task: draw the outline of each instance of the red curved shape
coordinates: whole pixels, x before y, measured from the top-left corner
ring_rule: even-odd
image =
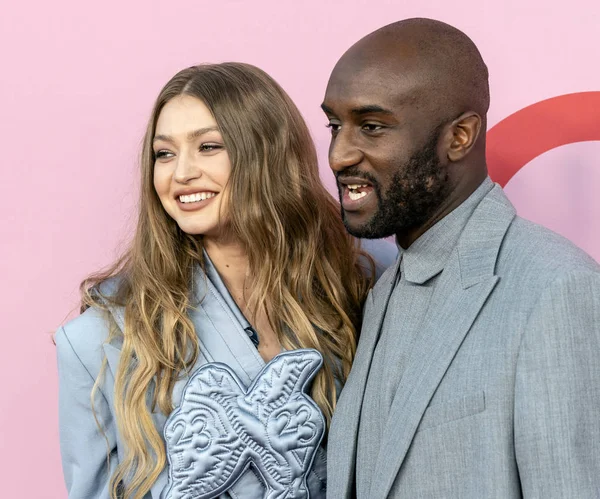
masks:
[[[541,101],[520,110],[501,121],[487,132],[487,159],[489,172],[492,179],[503,186],[524,166],[540,154],[560,146],[577,142],[600,140],[600,91],[567,94]]]

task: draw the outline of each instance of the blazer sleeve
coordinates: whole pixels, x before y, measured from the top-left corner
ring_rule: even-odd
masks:
[[[104,393],[98,389],[94,402],[96,417],[103,427],[103,432],[100,431],[92,410],[91,394],[95,379],[78,354],[68,333],[68,325],[56,332],[55,339],[57,348],[59,383],[59,423],[60,445],[63,471],[69,499],[109,499],[109,482],[117,463],[116,429],[109,405]]]
[[[596,498],[600,496],[600,273],[580,271],[556,279],[543,293],[529,318],[519,351],[515,385],[514,436],[516,457],[524,498]]]

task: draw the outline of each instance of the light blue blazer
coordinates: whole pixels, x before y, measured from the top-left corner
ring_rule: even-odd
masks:
[[[121,346],[120,339],[107,344],[109,322],[105,312],[90,307],[81,315],[58,330],[56,335],[59,381],[59,414],[60,444],[63,469],[69,499],[94,499],[109,498],[109,480],[123,454],[123,444],[118,433],[114,411],[114,378],[118,366]],[[226,364],[245,385],[249,386],[265,364],[246,331],[250,325],[237,306],[211,263],[207,258],[206,275],[198,268],[194,293],[195,307],[188,312],[198,334],[200,353],[194,371],[206,363],[215,362]],[[263,497],[266,490],[254,468],[249,468],[233,486],[219,497],[238,499]],[[319,448],[306,481],[311,499],[325,497],[326,477],[326,462],[324,448]],[[363,246],[376,260],[377,277],[396,259],[397,251],[394,245],[386,242],[364,241]],[[105,436],[99,431],[90,402],[91,390],[99,374],[104,356],[108,363],[95,404],[95,411],[105,430]],[[168,471],[166,467],[144,499],[164,499],[167,491]],[[173,406],[177,408],[188,377],[175,383],[173,394]],[[157,409],[152,415],[157,431],[162,435],[167,417]],[[114,308],[111,313],[117,325],[122,329],[124,322],[124,309]]]

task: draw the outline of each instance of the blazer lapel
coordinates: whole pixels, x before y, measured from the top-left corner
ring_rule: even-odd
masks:
[[[250,385],[259,372],[264,368],[265,364],[257,349],[248,336],[245,330],[250,324],[238,307],[205,251],[204,256],[204,272],[198,267],[196,281],[195,298],[196,304],[190,310],[189,315],[195,327],[199,340],[201,352],[208,362],[223,362],[233,369],[246,386]]]
[[[119,339],[114,339],[112,343],[103,343],[103,349],[108,365],[108,367],[115,381],[121,353],[122,339],[118,338]],[[118,328],[123,332],[125,325],[125,311],[124,307],[116,306],[109,303],[105,302],[108,308],[109,313],[111,314]]]
[[[103,348],[107,360],[108,366],[113,376],[113,379],[115,379],[119,362],[121,350],[109,343],[104,343]]]
[[[116,325],[120,331],[124,331],[125,325],[125,307],[116,305],[109,300],[102,297],[107,297],[116,295],[119,283],[116,277],[105,281],[101,284],[99,297],[107,308],[108,313],[111,315]],[[102,347],[108,364],[108,368],[115,380],[121,352],[122,338],[114,339],[112,343],[104,343]]]
[[[361,330],[357,351],[350,374],[339,398],[333,417],[328,442],[328,468],[327,477],[329,490],[335,491],[335,497],[348,498],[352,497],[355,471],[355,457],[359,423],[363,397],[372,359],[388,304],[389,298],[393,289],[399,266],[400,258],[395,265],[387,270],[369,294],[365,303],[363,323]]]
[[[500,278],[493,274],[497,256],[503,238],[515,215],[514,208],[496,185],[477,207],[460,237],[457,247],[439,278],[426,319],[405,371],[397,389],[397,393],[391,408],[385,432],[386,437],[379,454],[377,467],[380,479],[373,482],[371,495],[374,499],[387,497],[392,487],[410,446],[422,417],[434,393],[489,295]]]

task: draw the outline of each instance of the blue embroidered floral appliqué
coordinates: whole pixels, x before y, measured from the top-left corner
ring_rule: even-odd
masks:
[[[306,393],[310,382],[322,365],[322,357],[316,350],[302,349],[282,353],[267,364],[247,389],[231,369],[222,363],[207,364],[194,373],[184,389],[180,406],[168,417],[164,432],[169,463],[169,481],[166,499],[210,499],[218,496],[229,489],[252,464],[260,473],[266,486],[268,499],[309,499],[306,478],[325,430],[325,421],[320,409]]]

